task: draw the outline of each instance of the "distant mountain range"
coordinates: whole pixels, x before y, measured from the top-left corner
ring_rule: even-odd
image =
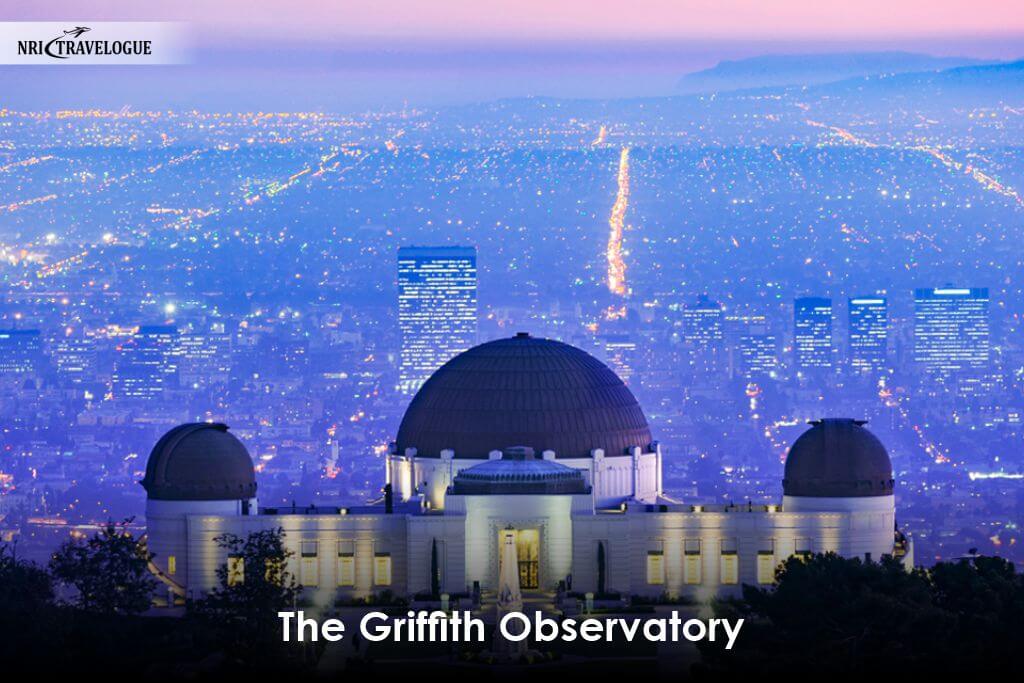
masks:
[[[755,88],[812,85],[817,85],[861,77],[922,72],[934,72],[955,68],[992,64],[981,60],[963,57],[938,57],[922,54],[892,51],[888,52],[805,54],[795,55],[768,55],[732,61],[724,61],[711,68],[685,75],[679,80],[678,89],[680,93],[720,92]]]

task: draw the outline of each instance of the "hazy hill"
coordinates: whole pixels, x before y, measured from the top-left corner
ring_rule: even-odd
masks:
[[[941,57],[905,52],[870,52],[866,53],[837,53],[790,55],[768,55],[733,61],[723,61],[714,67],[682,76],[678,86],[680,93],[718,92],[753,88],[819,84],[866,76],[933,71],[983,64],[981,60],[962,57]]]

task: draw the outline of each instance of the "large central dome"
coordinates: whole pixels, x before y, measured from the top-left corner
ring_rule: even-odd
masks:
[[[436,371],[416,394],[405,413],[397,437],[397,453],[416,447],[418,456],[439,457],[441,450],[452,449],[456,458],[487,458],[490,452],[516,446],[532,447],[537,453],[552,449],[558,458],[589,457],[593,449],[603,449],[608,456],[623,455],[630,447],[640,447],[646,452],[652,440],[647,422],[634,396],[614,372],[586,352],[569,345],[520,333],[514,337],[485,343],[460,354]]]

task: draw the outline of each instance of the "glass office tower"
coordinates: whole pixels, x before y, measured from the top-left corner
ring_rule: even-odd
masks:
[[[916,289],[914,297],[914,358],[925,372],[947,375],[965,371],[983,371],[989,368],[990,355],[989,293],[987,288],[961,288],[946,287],[931,289]]]
[[[848,299],[849,360],[851,368],[856,372],[867,372],[879,370],[886,365],[888,345],[888,314],[886,298],[878,296],[862,296]]]
[[[832,366],[832,302],[830,298],[814,297],[801,297],[794,301],[794,351],[797,371],[802,373]]]
[[[477,328],[477,272],[475,247],[403,247],[398,252],[399,321],[401,336],[401,351],[399,373],[399,391],[408,394],[415,393],[431,374],[451,358],[475,344]]]

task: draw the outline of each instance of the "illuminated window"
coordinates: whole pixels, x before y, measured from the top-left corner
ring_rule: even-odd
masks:
[[[738,583],[738,556],[735,554],[723,554],[721,557],[721,583],[725,585],[734,585]]]
[[[695,585],[701,583],[701,555],[688,555],[685,557],[684,572],[684,579],[686,584]]]
[[[300,582],[303,586],[310,587],[318,586],[319,580],[318,545],[316,541],[302,541],[301,546]]]
[[[172,576],[176,574],[176,556],[168,556],[167,565],[167,573]]]
[[[227,559],[227,582],[228,586],[238,585],[244,583],[244,559],[240,556],[229,556]]]
[[[665,577],[664,556],[662,551],[649,551],[647,557],[647,583],[651,585],[662,585],[665,581]]]
[[[757,579],[759,584],[770,584],[774,582],[776,565],[773,554],[768,554],[760,553],[757,558]]]
[[[688,539],[684,541],[684,583],[692,585],[700,584],[702,579],[702,569],[701,544],[699,539]]]
[[[268,558],[265,562],[265,566],[264,577],[267,582],[278,585],[282,584],[285,573],[285,563],[283,559],[279,558]]]
[[[775,570],[777,566],[774,551],[774,540],[762,541],[762,546],[758,553],[757,560],[757,581],[761,584],[769,584],[774,583],[775,577]]]
[[[378,553],[375,555],[374,572],[374,584],[378,586],[387,586],[391,584],[392,577],[391,575],[392,565],[390,553]]]
[[[720,580],[723,585],[734,585],[738,583],[739,565],[737,543],[735,538],[726,538],[721,540],[720,546],[721,550],[720,565]]]
[[[354,545],[353,541],[347,540],[342,540],[338,542],[337,586],[347,587],[351,587],[355,585],[355,568]]]

